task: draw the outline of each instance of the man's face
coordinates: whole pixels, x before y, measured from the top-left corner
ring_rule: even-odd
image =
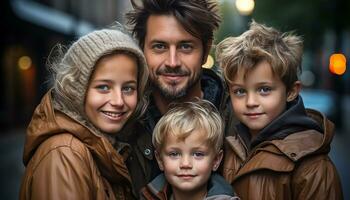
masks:
[[[156,90],[164,97],[171,100],[180,98],[185,96],[198,84],[200,84],[201,67],[203,63],[203,45],[200,39],[196,38],[185,30],[182,25],[178,22],[174,16],[170,15],[152,15],[148,18],[147,25],[147,32],[145,37],[144,52],[150,71],[150,78]]]

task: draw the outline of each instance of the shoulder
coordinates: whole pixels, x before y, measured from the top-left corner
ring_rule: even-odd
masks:
[[[314,178],[325,176],[329,176],[330,174],[334,175],[335,172],[336,174],[336,170],[335,166],[327,154],[319,154],[318,155],[314,155],[306,157],[300,160],[297,164],[297,166],[295,170],[296,177],[300,179],[305,179],[303,178],[314,176]]]
[[[30,162],[33,170],[35,171],[39,166],[45,166],[52,165],[50,166],[58,165],[63,161],[71,163],[77,163],[82,162],[84,163],[93,158],[92,157],[87,146],[81,141],[72,135],[68,133],[61,134],[55,135],[49,138],[42,143],[35,152]]]
[[[343,199],[343,195],[342,188],[338,172],[337,172],[336,168],[330,159],[326,154],[320,154],[307,157],[299,161],[293,173],[292,179],[292,183],[294,187],[294,193],[298,195],[296,199]]]
[[[49,138],[45,141],[39,146],[38,151],[42,151],[45,153],[49,153],[50,151],[57,150],[68,149],[77,153],[82,154],[86,153],[87,150],[88,152],[88,147],[80,140],[71,134],[69,133],[65,133],[61,134],[58,134],[53,136]]]
[[[305,130],[307,131],[303,131],[295,133],[294,133],[281,140],[274,140],[270,142],[281,152],[287,157],[294,162],[296,162],[301,159],[312,154],[315,154],[321,147],[323,143],[323,134],[322,134],[315,130]]]

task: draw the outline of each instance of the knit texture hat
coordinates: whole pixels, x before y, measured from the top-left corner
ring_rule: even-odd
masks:
[[[82,37],[72,44],[72,45],[68,50],[59,64],[55,66],[56,70],[54,86],[54,106],[65,113],[69,116],[81,122],[86,119],[84,108],[85,97],[87,88],[96,63],[101,57],[117,50],[127,51],[134,55],[138,61],[138,72],[139,76],[143,76],[142,74],[148,74],[148,72],[145,58],[140,48],[130,35],[119,30],[113,29],[103,29],[101,30],[94,31]]]

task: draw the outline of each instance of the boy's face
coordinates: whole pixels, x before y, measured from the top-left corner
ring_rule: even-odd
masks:
[[[294,86],[287,96],[286,87],[280,78],[273,74],[270,64],[266,61],[262,61],[256,65],[254,69],[246,73],[246,77],[244,78],[245,71],[242,70],[237,73],[230,85],[230,92],[231,100],[236,117],[249,128],[252,137],[255,137],[257,133],[261,130],[282,113],[286,108],[287,101],[294,99],[296,95]]]
[[[178,138],[170,134],[164,139],[165,143],[160,152],[156,153],[157,160],[160,168],[164,173],[167,180],[172,187],[174,192],[196,192],[201,191],[205,193],[207,190],[207,182],[211,174],[211,171],[217,169],[222,158],[222,151],[216,153],[213,146],[210,146],[207,142],[204,131],[200,129],[193,132],[184,140],[178,140]]]
[[[90,83],[87,89],[85,100],[85,112],[90,121],[99,129],[108,134],[114,134],[121,130],[122,128],[136,108],[137,102],[137,64],[136,60],[128,55],[122,54],[117,54],[108,56],[99,61],[96,66],[93,75],[91,76]]]

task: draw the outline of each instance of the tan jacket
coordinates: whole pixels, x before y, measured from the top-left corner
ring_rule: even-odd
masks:
[[[230,136],[226,138],[225,150],[226,150],[223,167],[223,176],[233,187],[238,196],[243,200],[266,199],[264,200],[281,199],[285,200],[294,199],[306,200],[309,199],[328,199],[344,199],[338,174],[334,165],[328,156],[330,145],[333,135],[333,124],[322,115],[316,111],[309,110],[308,115],[323,125],[324,135],[314,130],[308,130],[299,132],[292,134],[281,140],[266,141],[259,144],[248,153],[247,149],[243,144],[239,136]]]
[[[20,193],[20,199],[34,199],[36,200],[63,199],[85,200],[90,199],[132,199],[131,192],[131,183],[127,168],[124,163],[125,158],[116,151],[108,140],[101,136],[95,134],[87,128],[61,112],[53,109],[50,92],[44,96],[40,105],[36,108],[30,124],[27,130],[23,159],[26,169],[22,182]]]

